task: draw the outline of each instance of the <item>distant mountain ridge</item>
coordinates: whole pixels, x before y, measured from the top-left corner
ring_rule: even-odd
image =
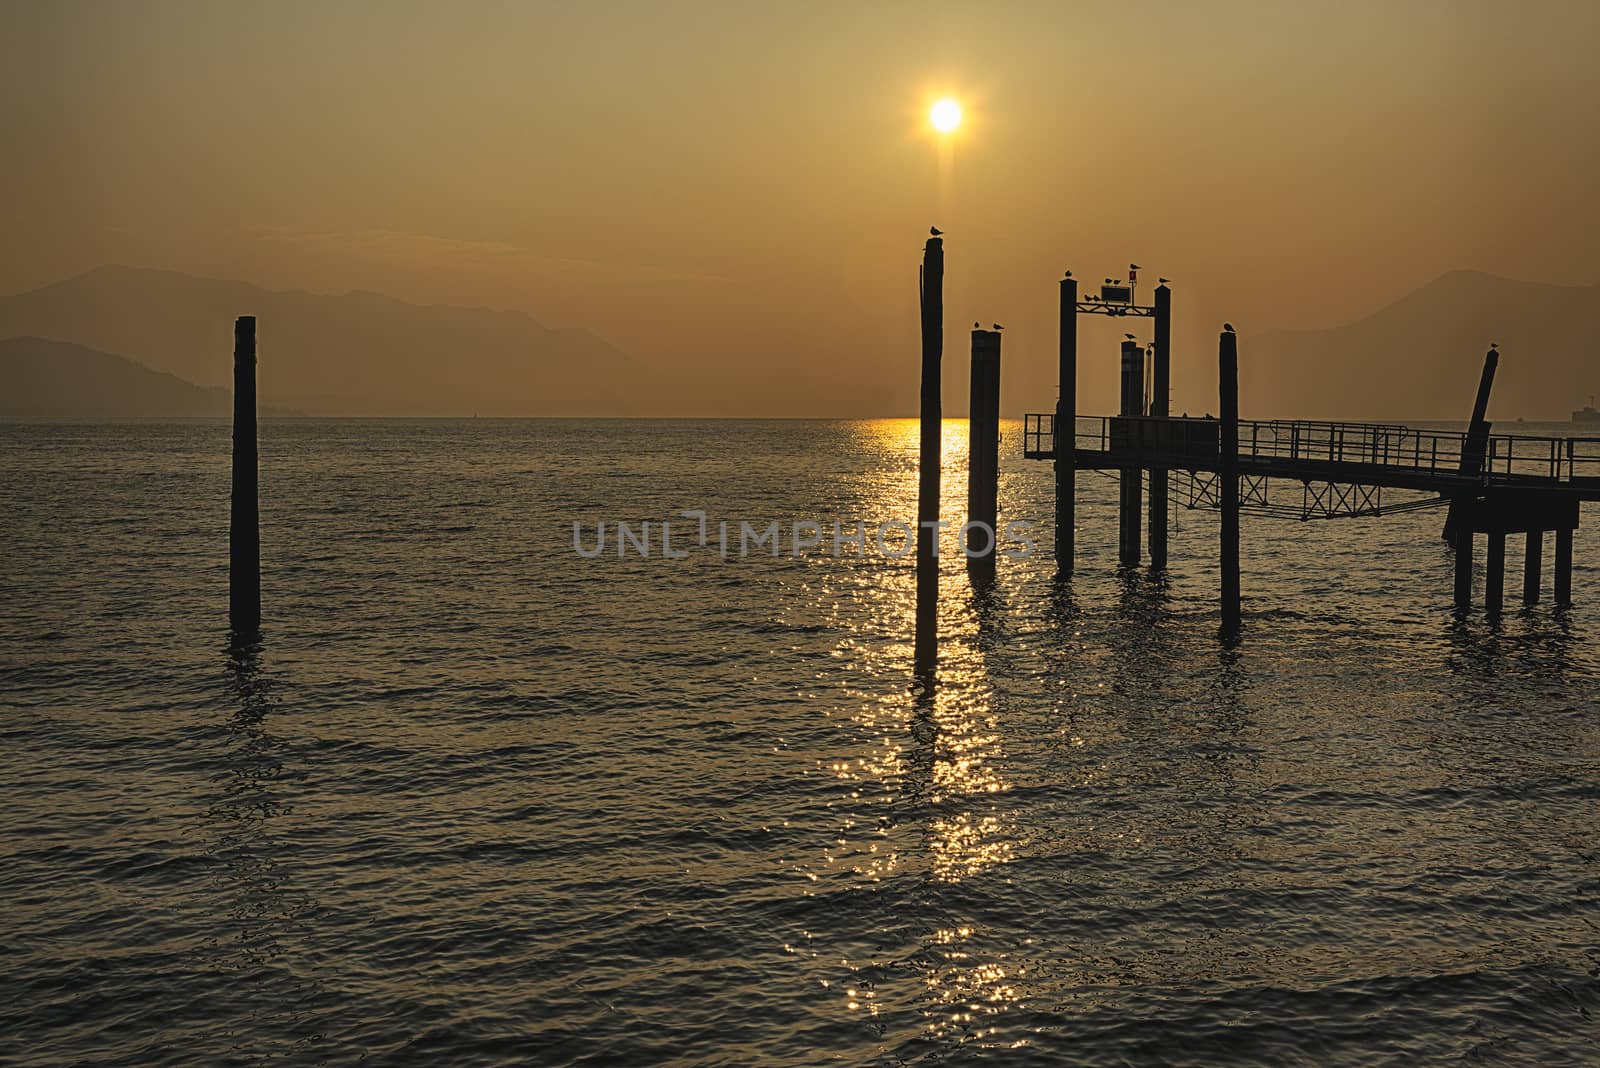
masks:
[[[34,337],[0,339],[0,416],[35,418],[152,418],[232,416],[232,394],[224,388],[198,386],[172,375],[154,371],[126,358],[69,343]],[[296,413],[263,407],[263,415],[288,415]]]
[[[202,386],[224,386],[231,381],[232,323],[239,314],[258,316],[260,394],[263,403],[293,407],[315,415],[540,415],[619,414],[637,405],[646,378],[626,355],[587,330],[546,328],[523,313],[437,305],[423,307],[365,291],[333,295],[268,290],[242,282],[203,278],[166,271],[108,265],[49,286],[0,299],[0,336],[50,337],[128,358]]]
[[[1451,271],[1358,322],[1325,330],[1269,332],[1241,339],[1241,405],[1247,417],[1289,412],[1305,418],[1390,420],[1467,419],[1471,410],[1485,351],[1495,342],[1502,352],[1489,410],[1490,420],[1538,419],[1565,420],[1582,399],[1600,389],[1600,342],[1594,338],[1594,324],[1600,315],[1600,286],[1565,286],[1513,280],[1475,271]]]

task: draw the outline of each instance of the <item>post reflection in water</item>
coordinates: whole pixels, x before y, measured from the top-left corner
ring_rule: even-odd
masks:
[[[202,955],[205,969],[213,975],[220,995],[236,1001],[235,1018],[250,1020],[259,1044],[265,1034],[283,1052],[307,1053],[320,1038],[312,1018],[322,988],[317,979],[304,975],[299,948],[308,938],[307,921],[317,907],[308,894],[296,889],[279,860],[278,824],[291,808],[283,796],[285,783],[292,777],[284,762],[285,742],[270,731],[269,721],[275,706],[272,681],[262,664],[263,647],[259,637],[232,640],[227,649],[227,691],[233,704],[221,737],[223,747],[213,779],[218,790],[206,810],[208,841],[204,852],[212,862],[211,891],[222,903],[217,912],[228,917],[222,933],[206,942]]]

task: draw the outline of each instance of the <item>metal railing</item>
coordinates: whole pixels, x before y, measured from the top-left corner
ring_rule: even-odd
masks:
[[[1242,420],[1239,425],[1240,457],[1369,465],[1441,474],[1459,474],[1467,457],[1466,470],[1487,475],[1555,481],[1600,481],[1600,437],[1541,437],[1493,434],[1475,441],[1464,431],[1418,429],[1398,424],[1274,420],[1266,421]],[[1180,468],[1186,460],[1206,460],[1215,457],[1220,447],[1220,423],[1214,419],[1137,417],[1079,417],[1075,424],[1074,442],[1077,449],[1102,452],[1135,452],[1145,459]],[[1024,453],[1040,457],[1053,454],[1055,439],[1053,414],[1025,415]]]

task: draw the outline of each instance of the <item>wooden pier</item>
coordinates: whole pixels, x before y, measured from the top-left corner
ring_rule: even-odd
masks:
[[[1239,340],[1227,325],[1218,339],[1218,418],[1172,417],[1169,412],[1172,294],[1163,278],[1149,306],[1137,303],[1137,265],[1130,265],[1128,281],[1107,278],[1097,294],[1083,297],[1070,271],[1060,283],[1059,391],[1056,412],[1025,416],[1024,455],[1055,462],[1057,563],[1060,573],[1070,576],[1075,564],[1075,496],[1078,470],[1113,472],[1120,483],[1118,557],[1121,567],[1141,565],[1143,540],[1152,569],[1166,567],[1168,502],[1221,509],[1222,634],[1227,641],[1237,637],[1240,625],[1240,511],[1274,513],[1304,520],[1379,515],[1428,507],[1448,508],[1445,537],[1455,551],[1455,605],[1464,610],[1471,607],[1475,538],[1486,537],[1485,606],[1491,614],[1503,610],[1506,536],[1524,536],[1523,602],[1532,605],[1540,600],[1545,534],[1554,534],[1553,601],[1560,607],[1571,602],[1573,541],[1583,501],[1600,501],[1600,437],[1544,437],[1493,434],[1487,413],[1499,352],[1490,346],[1466,431],[1438,431],[1387,423],[1241,420],[1238,412]],[[1146,352],[1131,333],[1122,345],[1119,415],[1086,417],[1076,414],[1079,315],[1154,319],[1149,388],[1145,383]],[[1273,482],[1299,488],[1298,505],[1271,491]],[[1148,537],[1141,539],[1143,488],[1148,475]],[[1394,490],[1411,494],[1395,501]]]

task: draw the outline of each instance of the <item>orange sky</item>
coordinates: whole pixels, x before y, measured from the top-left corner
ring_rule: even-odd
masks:
[[[949,325],[960,352],[972,319],[1007,323],[1007,412],[1052,403],[1056,280],[1064,266],[1093,281],[1136,261],[1175,280],[1178,344],[1205,341],[1224,317],[1247,329],[1327,326],[1354,319],[1454,267],[1566,283],[1599,283],[1600,3],[1156,3],[1143,5],[308,3],[144,3],[7,5],[0,51],[8,166],[0,170],[8,254],[0,264],[0,291],[14,292],[113,261],[317,290],[370,289],[412,300],[523,308],[550,325],[581,325],[706,389],[706,414],[738,411],[739,398],[719,393],[719,369],[759,361],[795,376],[796,413],[829,414],[827,393],[860,378],[886,413],[914,406],[916,263],[928,223],[949,231]],[[961,97],[968,114],[943,181],[924,113],[936,90]],[[1125,324],[1085,324],[1085,345],[1110,344]]]

